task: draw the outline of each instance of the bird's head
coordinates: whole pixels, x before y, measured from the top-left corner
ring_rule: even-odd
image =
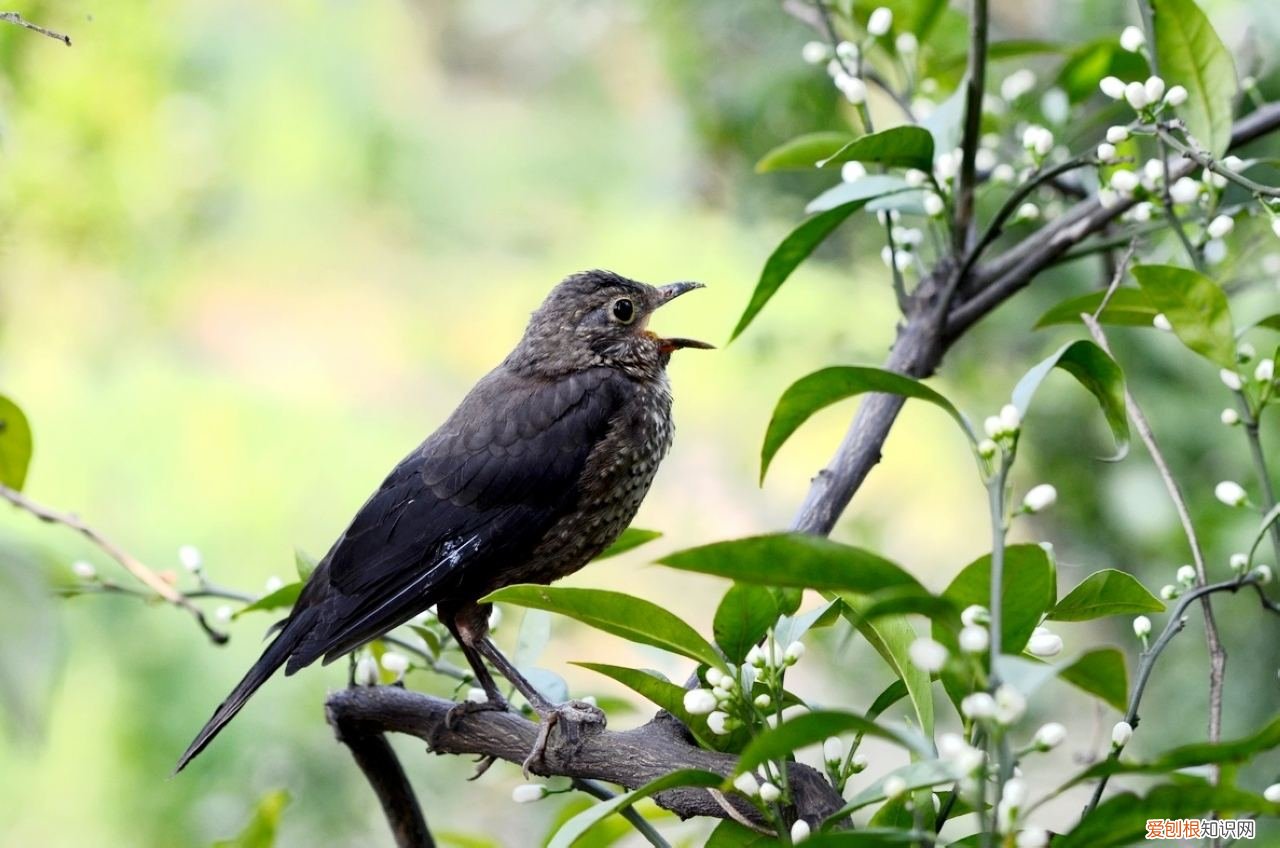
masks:
[[[564,373],[596,366],[615,367],[638,376],[656,374],[666,365],[673,351],[684,348],[710,349],[711,345],[691,339],[661,337],[646,328],[652,313],[677,297],[703,285],[695,282],[678,282],[656,287],[635,281],[607,271],[595,270],[571,275],[556,286],[533,314],[521,342],[508,360],[510,364],[547,373]]]

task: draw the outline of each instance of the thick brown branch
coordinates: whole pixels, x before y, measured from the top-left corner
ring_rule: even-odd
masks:
[[[336,715],[330,709],[328,719],[339,741],[347,746],[378,798],[392,831],[397,848],[434,848],[435,844],[413,790],[395,753],[384,734],[360,721]]]
[[[454,702],[394,687],[350,688],[332,694],[326,705],[329,720],[336,728],[357,727],[364,735],[388,732],[406,733],[422,739],[433,753],[488,756],[521,764],[532,748],[539,727],[521,716],[511,712],[479,711],[460,716],[451,728],[445,723]],[[666,713],[659,713],[652,721],[634,730],[610,731],[602,725],[578,725],[576,733],[566,734],[558,724],[551,734],[543,761],[531,769],[534,773],[604,781],[633,789],[676,770],[694,768],[729,775],[738,761],[734,755],[705,750],[694,745],[681,724]],[[844,802],[818,771],[803,765],[791,764],[788,776],[797,815],[815,824],[837,811]],[[655,801],[683,818],[698,816],[726,818],[728,814],[706,789],[678,788],[657,794]],[[738,811],[750,817],[756,817],[750,805],[728,794]]]

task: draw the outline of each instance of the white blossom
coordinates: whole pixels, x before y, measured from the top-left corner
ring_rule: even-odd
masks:
[[[194,545],[182,545],[178,550],[178,559],[185,569],[193,573],[200,571],[203,564],[201,552]]]
[[[1132,207],[1129,213],[1131,219],[1137,222],[1145,222],[1151,219],[1153,211],[1153,205],[1149,202],[1143,201]]]
[[[1186,102],[1188,95],[1187,89],[1181,85],[1173,85],[1165,95],[1164,102],[1168,105],[1176,108]]]
[[[1263,796],[1268,802],[1280,804],[1280,783],[1276,783],[1268,786],[1263,792]]]
[[[1268,383],[1274,380],[1274,360],[1270,358],[1264,358],[1258,362],[1254,372],[1254,379],[1259,382]]]
[[[516,803],[525,804],[539,801],[548,796],[548,791],[545,785],[539,784],[519,784],[512,791],[512,800]]]
[[[995,695],[995,720],[1003,725],[1011,725],[1017,722],[1023,715],[1026,709],[1026,699],[1018,690],[1007,684],[1003,684],[997,689]]]
[[[1031,125],[1023,132],[1023,147],[1040,157],[1045,156],[1052,151],[1054,143],[1054,134],[1046,128],[1039,125]]]
[[[1139,639],[1144,638],[1150,634],[1152,627],[1151,621],[1147,616],[1141,615],[1134,618],[1132,625],[1133,631]]]
[[[74,575],[83,580],[94,580],[97,576],[95,565],[83,560],[79,560],[72,563],[71,568]]]
[[[898,35],[895,41],[895,47],[898,52],[905,56],[909,56],[913,55],[918,51],[919,43],[917,38],[914,33],[909,32],[905,32]]]
[[[841,177],[844,182],[854,182],[864,177],[867,173],[864,165],[860,162],[855,161],[851,161],[843,164],[841,168]]]
[[[865,102],[867,93],[866,84],[859,78],[843,73],[835,77],[835,84],[851,104],[859,105]]]
[[[1063,642],[1060,636],[1043,627],[1037,627],[1029,639],[1027,646],[1028,652],[1035,656],[1045,658],[1055,656],[1063,651]]]
[[[878,7],[870,14],[867,25],[867,32],[871,35],[877,37],[886,35],[892,27],[893,19],[893,13],[888,7]]]
[[[997,707],[994,697],[986,692],[975,692],[963,698],[960,705],[961,711],[966,717],[976,720],[988,719],[995,715]]]
[[[943,199],[937,194],[932,192],[927,192],[922,199],[922,203],[925,213],[931,217],[938,217],[944,212],[945,206]]]
[[[1112,144],[1119,144],[1127,140],[1130,134],[1126,126],[1115,125],[1108,128],[1106,132],[1106,141]]]
[[[1022,68],[1010,74],[1002,81],[1000,89],[1001,97],[1008,102],[1014,102],[1034,88],[1037,81],[1036,76],[1030,69]]]
[[[948,181],[954,178],[958,172],[962,157],[961,150],[945,151],[936,156],[934,162],[934,172],[939,180]]]
[[[961,620],[963,625],[967,626],[971,626],[988,623],[990,619],[990,614],[987,608],[983,606],[974,604],[966,607],[961,613]]]
[[[1124,98],[1129,105],[1136,110],[1141,110],[1150,104],[1150,100],[1146,88],[1142,82],[1135,81],[1127,84],[1124,90]]]
[[[1098,190],[1097,196],[1099,203],[1102,208],[1111,208],[1115,206],[1119,203],[1120,197],[1112,188],[1104,187]]]
[[[791,840],[793,844],[798,844],[808,839],[811,833],[810,825],[803,819],[797,819],[791,827],[790,832]]]
[[[902,795],[907,791],[908,787],[905,779],[897,775],[891,775],[884,780],[882,788],[886,798],[896,798]]]
[[[997,164],[997,158],[996,154],[993,150],[985,148],[980,148],[975,153],[975,168],[981,172],[988,172],[995,168]]]
[[[1001,797],[1001,804],[1011,810],[1020,808],[1026,800],[1027,796],[1027,790],[1025,782],[1021,779],[1017,778],[1012,778],[1005,783]]]
[[[1098,145],[1096,149],[1096,155],[1100,162],[1105,163],[1109,163],[1115,161],[1118,155],[1116,147],[1111,142],[1105,142]]]
[[[1244,571],[1248,567],[1249,561],[1249,556],[1242,552],[1232,553],[1229,559],[1229,566],[1233,572],[1239,573]]]
[[[1046,848],[1049,844],[1049,834],[1046,830],[1039,828],[1026,828],[1018,832],[1015,838],[1015,848]]]
[[[1203,178],[1205,185],[1217,189],[1221,189],[1225,188],[1228,182],[1226,177],[1217,173],[1206,169],[1203,173]]]
[[[863,753],[855,753],[850,761],[850,768],[853,773],[859,773],[866,770],[869,765],[869,760]]]
[[[1238,507],[1244,505],[1248,499],[1246,491],[1236,482],[1228,480],[1217,483],[1214,491],[1215,497],[1224,504],[1231,507]]]
[[[1107,76],[1100,80],[1099,86],[1104,95],[1114,100],[1122,99],[1125,95],[1125,84],[1121,80],[1114,76]]]
[[[1133,728],[1127,721],[1120,721],[1113,726],[1112,733],[1112,742],[1113,746],[1119,748],[1125,746],[1131,740],[1133,733]]]
[[[913,641],[910,645],[908,651],[911,661],[915,666],[923,671],[931,673],[939,671],[945,665],[948,655],[947,649],[935,640],[925,637],[921,637]]]
[[[1184,586],[1189,586],[1195,583],[1197,578],[1197,574],[1195,568],[1190,565],[1183,565],[1178,568],[1175,575],[1176,582]]]
[[[823,749],[824,761],[830,763],[836,763],[843,762],[845,754],[845,747],[843,741],[838,737],[828,737],[823,744]]]
[[[1067,731],[1063,723],[1051,722],[1040,727],[1032,740],[1038,749],[1047,751],[1057,747],[1066,739]]]
[[[1194,202],[1200,195],[1203,186],[1200,182],[1189,177],[1184,176],[1175,181],[1169,188],[1170,197],[1175,203],[1186,204]]]
[[[707,715],[714,711],[717,705],[717,699],[711,690],[699,688],[687,691],[684,695],[683,702],[685,710],[692,715]]]
[[[781,796],[781,790],[774,783],[766,782],[760,785],[759,793],[760,799],[766,803],[772,803],[777,801]]]
[[[736,777],[733,781],[734,787],[741,793],[750,797],[756,796],[760,790],[760,785],[755,775],[750,772],[744,772]]]
[[[1045,118],[1056,124],[1064,123],[1070,115],[1070,101],[1065,91],[1055,86],[1045,91],[1040,100],[1040,109]]]
[[[767,709],[771,706],[772,702],[771,696],[767,693],[761,693],[760,695],[756,696],[753,702],[758,709]]]
[[[404,675],[408,669],[410,664],[407,656],[401,653],[392,651],[383,652],[380,662],[382,668],[394,675],[398,678]]]
[[[857,44],[847,41],[840,41],[836,46],[836,56],[840,59],[849,64],[853,64],[858,61],[860,54],[860,50]]]
[[[997,444],[992,439],[988,438],[980,441],[977,446],[977,450],[980,456],[987,460],[994,457],[998,450]],[[994,421],[999,422],[997,417]]]
[[[1224,215],[1219,215],[1210,221],[1207,227],[1207,232],[1211,238],[1220,239],[1231,233],[1234,227],[1234,220],[1230,216]]]
[[[707,724],[712,733],[719,735],[727,735],[731,729],[728,724],[729,720],[729,716],[723,711],[713,711],[707,717]]]
[[[1240,391],[1243,385],[1243,382],[1240,376],[1236,371],[1224,368],[1220,370],[1219,375],[1222,383],[1232,391]]]
[[[967,653],[980,654],[985,652],[989,646],[990,639],[988,629],[980,625],[971,625],[961,628],[958,639],[960,648]]]
[[[1040,215],[1040,209],[1034,202],[1025,202],[1017,208],[1015,215],[1015,220],[1024,221],[1031,221],[1039,219]]]
[[[1173,329],[1172,325],[1167,316],[1163,313],[1157,313],[1153,319],[1153,326],[1157,329],[1167,332],[1171,332]]]
[[[1013,433],[1019,431],[1021,424],[1021,415],[1016,406],[1012,404],[1005,404],[1001,409],[999,415],[1001,421],[1007,433]]]
[[[1273,578],[1273,572],[1270,566],[1266,564],[1259,564],[1253,569],[1252,573],[1260,585],[1267,585],[1271,583]]]
[[[822,42],[816,41],[810,41],[803,45],[801,53],[803,59],[806,63],[815,65],[826,61],[830,55],[829,46]]]
[[[1143,166],[1143,176],[1142,181],[1144,186],[1149,190],[1153,190],[1158,186],[1165,175],[1166,169],[1166,163],[1161,159],[1148,159]]]
[[[1246,165],[1245,161],[1239,157],[1234,155],[1228,155],[1221,160],[1221,164],[1228,170],[1238,173],[1245,169]]]
[[[1003,163],[996,166],[992,171],[992,180],[999,184],[1008,184],[1014,181],[1016,174],[1012,166],[1006,163]]]
[[[791,643],[786,649],[784,656],[784,661],[787,666],[793,665],[799,661],[803,656],[806,648],[802,642],[797,641]]]
[[[1057,489],[1052,484],[1039,484],[1028,491],[1024,496],[1023,507],[1027,512],[1034,513],[1040,512],[1052,506],[1057,500]]]
[[[1159,592],[1160,597],[1165,600],[1170,600],[1178,596],[1179,593],[1177,587],[1171,584],[1167,584],[1162,586]]]
[[[1114,171],[1111,176],[1109,182],[1112,188],[1122,195],[1130,195],[1136,190],[1140,183],[1138,176],[1134,171],[1123,169]]]
[[[368,687],[377,685],[379,681],[379,672],[377,663],[372,656],[366,655],[357,662],[354,674],[354,681],[356,685]]]
[[[1144,84],[1144,89],[1149,103],[1159,103],[1164,97],[1166,90],[1166,85],[1164,80],[1158,76],[1150,76]]]
[[[1131,25],[1124,28],[1120,36],[1119,42],[1122,48],[1129,52],[1136,52],[1142,48],[1146,42],[1145,36],[1142,30],[1135,26]]]

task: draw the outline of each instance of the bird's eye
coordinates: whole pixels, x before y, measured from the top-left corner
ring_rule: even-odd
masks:
[[[620,323],[625,324],[629,324],[634,320],[635,312],[633,302],[628,298],[619,298],[613,302],[611,311],[614,318]]]

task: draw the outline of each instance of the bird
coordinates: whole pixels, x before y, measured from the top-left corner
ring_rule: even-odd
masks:
[[[287,676],[321,659],[328,665],[434,606],[438,618],[453,635],[487,700],[465,703],[463,709],[509,709],[486,660],[521,693],[543,722],[527,768],[560,713],[497,648],[487,633],[491,605],[480,601],[496,589],[516,583],[548,584],[580,569],[616,540],[636,514],[673,439],[672,395],[666,369],[674,350],[713,347],[689,338],[663,338],[647,328],[654,311],[703,284],[686,280],[655,287],[606,270],[588,270],[563,278],[533,313],[520,340],[504,360],[473,387],[443,424],[400,462],[363,505],[308,578],[288,616],[272,627],[273,639],[180,756],[174,774],[186,767],[241,710],[247,701],[282,665]]]

